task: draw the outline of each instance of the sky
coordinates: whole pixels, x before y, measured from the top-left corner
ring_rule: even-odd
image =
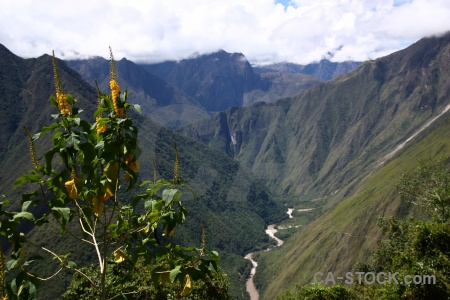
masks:
[[[335,61],[363,61],[380,57],[405,48],[423,37],[440,35],[450,30],[450,0],[444,0],[78,0],[74,1],[58,0],[0,0],[0,42],[16,55],[27,58],[50,54],[54,50],[57,57],[64,59],[88,58],[94,56],[109,57],[109,46],[111,46],[116,59],[126,58],[139,63],[153,63],[169,60],[179,60],[201,54],[211,53],[220,50],[243,53],[252,64],[263,64],[279,62],[289,62],[305,64],[326,58]]]

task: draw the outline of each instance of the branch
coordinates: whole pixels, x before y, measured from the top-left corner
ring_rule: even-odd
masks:
[[[140,289],[137,290],[137,291],[122,293],[118,294],[111,298],[109,299],[111,300],[116,298],[120,296],[130,295],[132,294],[136,294],[142,290]]]
[[[84,273],[80,270],[78,269],[73,269],[87,279],[93,286],[94,287],[98,290],[99,289],[97,285],[93,282],[91,278],[89,277]]]
[[[29,272],[21,266],[20,269],[26,273],[28,275],[37,279],[44,281],[48,280],[52,278],[58,274],[63,268],[62,266],[57,272],[50,276],[46,278],[43,278],[33,274]]]

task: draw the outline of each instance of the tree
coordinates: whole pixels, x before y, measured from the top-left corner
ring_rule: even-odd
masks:
[[[373,285],[365,290],[365,294],[374,295],[378,298],[389,299],[447,299],[450,295],[450,228],[449,223],[450,201],[450,174],[447,167],[447,159],[443,157],[436,160],[421,161],[414,171],[402,174],[397,187],[402,201],[413,204],[423,212],[425,212],[425,217],[419,218],[410,218],[399,219],[394,217],[386,218],[380,218],[378,223],[387,238],[379,242],[378,247],[373,256],[373,262],[368,265],[360,264],[357,268],[363,272],[385,272],[398,273],[398,282],[383,286]],[[402,281],[406,276],[417,276],[417,280],[425,278],[433,279],[433,283],[409,284]]]
[[[430,216],[441,223],[445,223],[449,221],[450,215],[450,175],[446,163],[447,159],[444,156],[436,160],[430,159],[426,161],[421,161],[415,171],[403,173],[397,186],[398,190],[403,201],[414,204],[424,210]]]
[[[187,212],[181,203],[181,188],[194,192],[179,180],[178,152],[174,144],[176,155],[173,180],[146,180],[139,184],[145,191],[130,199],[126,196],[138,187],[138,178],[139,163],[138,130],[127,116],[127,111],[132,108],[140,112],[140,106],[127,103],[127,91],[122,93],[118,84],[113,55],[110,48],[110,95],[103,94],[98,88],[98,107],[94,115],[96,121],[92,124],[82,117],[82,110],[76,106],[77,100],[63,91],[54,54],[53,61],[56,97],[51,96],[51,102],[60,112],[52,116],[56,121],[33,136],[25,129],[29,138],[31,159],[35,169],[17,179],[15,188],[29,182],[39,187],[34,191],[23,194],[21,211],[7,211],[3,208],[8,205],[8,200],[0,201],[0,232],[11,244],[11,258],[6,264],[6,269],[13,277],[7,287],[9,299],[26,299],[38,297],[36,288],[40,280],[49,280],[65,269],[70,269],[88,283],[91,295],[94,299],[106,299],[120,296],[138,294],[140,287],[130,285],[119,291],[109,276],[116,276],[107,270],[121,270],[127,275],[146,267],[151,273],[152,283],[179,282],[182,288],[179,296],[190,295],[195,280],[216,277],[219,260],[217,252],[205,250],[205,241],[199,249],[176,246],[172,239],[178,226],[186,219]],[[39,227],[47,226],[51,218],[57,221],[65,238],[72,238],[87,245],[95,252],[97,259],[96,268],[79,268],[75,261],[70,260],[69,253],[59,253],[30,240],[18,225],[27,222]],[[45,278],[29,270],[29,266],[43,257],[27,254],[33,246],[54,257],[59,266],[54,274]],[[45,153],[45,163],[41,164],[37,157],[34,142],[48,133],[52,133],[53,147]],[[47,211],[41,216],[36,216],[30,208],[37,205],[44,206]],[[81,235],[71,229],[74,225],[79,227]],[[163,241],[162,236],[169,237]]]

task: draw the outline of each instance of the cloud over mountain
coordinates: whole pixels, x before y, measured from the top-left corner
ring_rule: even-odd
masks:
[[[400,49],[425,36],[444,33],[450,29],[450,2],[443,0],[380,1],[364,0],[338,0],[320,1],[300,0],[284,1],[284,5],[273,0],[226,1],[214,0],[130,1],[104,0],[95,2],[84,0],[73,2],[54,0],[36,3],[29,1],[3,0],[0,12],[0,42],[19,55],[26,57],[33,57],[56,50],[58,55],[67,59],[97,55],[107,57],[107,46],[112,45],[117,58],[124,57],[139,62],[158,62],[164,60],[185,58],[194,53],[209,53],[221,49],[231,52],[241,52],[253,63],[288,61],[299,63],[305,63],[331,57],[336,61],[353,60],[359,61],[376,58]]]

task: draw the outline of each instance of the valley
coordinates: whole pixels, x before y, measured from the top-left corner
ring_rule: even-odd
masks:
[[[173,177],[174,141],[178,147],[180,179],[194,190],[199,199],[183,198],[189,216],[174,238],[175,243],[197,248],[206,238],[206,248],[219,251],[221,266],[230,284],[229,295],[235,299],[274,299],[296,286],[310,283],[315,272],[344,273],[353,270],[358,263],[370,261],[372,252],[384,236],[377,224],[379,217],[394,216],[402,218],[412,215],[411,208],[400,200],[396,184],[403,173],[414,169],[420,160],[450,155],[450,33],[442,36],[425,38],[407,48],[378,59],[362,62],[332,63],[326,60],[305,66],[286,63],[258,67],[252,66],[242,54],[220,51],[187,59],[154,64],[139,64],[123,59],[117,62],[118,81],[129,91],[130,102],[140,104],[143,114],[130,113],[138,130],[141,149],[139,179]],[[53,93],[51,57],[47,55],[30,59],[21,59],[0,44],[0,101],[5,104],[0,107],[0,169],[11,171],[0,174],[0,192],[8,196],[12,206],[20,207],[22,188],[12,189],[15,179],[29,170],[28,143],[22,127],[26,126],[33,134],[52,123],[53,110],[47,97]],[[108,61],[100,57],[76,61],[59,61],[64,89],[72,93],[93,124],[97,102],[97,92],[93,84],[96,79],[101,90],[109,91]],[[37,242],[67,251],[87,265],[93,260],[73,243],[64,243],[56,226],[50,232],[41,232],[31,225],[26,232]],[[43,291],[57,298],[69,284],[71,274],[67,272],[50,283],[43,283]],[[43,149],[50,148],[52,139],[44,137],[36,142],[38,160],[46,160]],[[200,223],[205,225],[205,238]]]

